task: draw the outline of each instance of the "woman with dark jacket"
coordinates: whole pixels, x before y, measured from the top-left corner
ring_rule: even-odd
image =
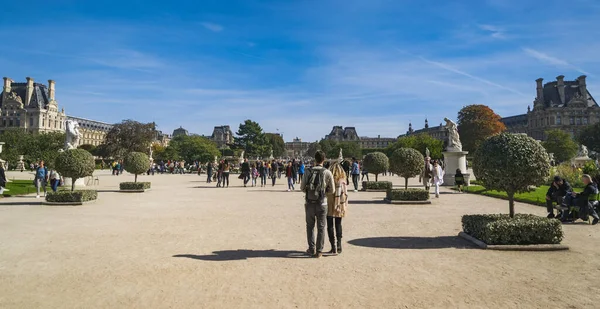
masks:
[[[599,216],[594,208],[595,207],[590,207],[590,201],[596,201],[598,194],[598,189],[597,185],[593,182],[591,176],[586,174],[582,176],[583,182],[586,186],[582,192],[578,193],[573,192],[571,195],[567,195],[565,199],[565,204],[568,206],[579,206],[579,218],[586,219],[590,215],[594,218],[591,225],[596,225],[600,220]],[[569,211],[565,210],[561,219],[564,222],[569,220]]]

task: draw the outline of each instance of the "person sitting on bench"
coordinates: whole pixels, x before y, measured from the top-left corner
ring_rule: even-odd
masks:
[[[570,208],[573,206],[579,206],[578,216],[586,221],[589,215],[590,215],[594,218],[591,225],[595,225],[599,222],[600,218],[597,213],[592,204],[597,198],[598,193],[598,189],[597,185],[593,182],[590,175],[586,174],[582,176],[582,181],[586,186],[583,192],[579,193],[572,192],[566,196],[563,205]],[[569,216],[569,210],[565,210],[561,218],[561,221],[566,222],[570,219]]]
[[[559,205],[563,204],[564,199],[566,195],[572,191],[570,184],[565,180],[564,180],[559,176],[555,176],[553,181],[548,190],[546,196],[546,205],[548,213],[547,218],[555,218],[554,212],[554,208],[553,203],[555,202]],[[560,217],[561,213],[557,213],[556,217]]]

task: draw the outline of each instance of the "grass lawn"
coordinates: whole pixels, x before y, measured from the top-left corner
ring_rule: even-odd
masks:
[[[36,193],[36,189],[34,185],[32,180],[12,180],[12,181],[6,183],[6,189],[7,189],[11,190],[3,193],[3,196],[8,197],[16,195],[23,195],[32,193]],[[46,189],[50,190],[50,186]]]
[[[545,197],[549,186],[539,186],[535,191],[518,194],[515,194],[515,201],[536,205],[542,206],[546,206],[546,201]],[[479,185],[472,185],[465,188],[465,192],[483,195],[498,198],[504,199],[508,199],[506,192],[501,192],[492,190],[488,190],[484,187]],[[574,192],[580,192],[584,189],[578,188],[574,188]]]

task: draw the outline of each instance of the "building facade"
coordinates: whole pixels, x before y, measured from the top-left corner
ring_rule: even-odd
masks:
[[[233,137],[233,133],[229,125],[224,125],[222,126],[215,126],[212,135],[208,138],[211,140],[216,143],[218,148],[220,149],[228,147],[228,145],[233,143],[234,141]]]
[[[67,120],[73,120],[77,122],[79,126],[82,137],[80,142],[80,146],[85,144],[97,146],[104,143],[107,133],[112,129],[113,125],[106,123],[87,119],[78,117],[67,116]]]
[[[300,138],[296,137],[297,138],[294,138],[292,142],[286,142],[285,145],[286,156],[289,157],[294,158],[305,157],[307,153],[311,143],[309,142],[303,142]]]
[[[65,129],[65,124],[66,116],[64,110],[59,111],[57,102],[55,98],[55,81],[49,80],[47,85],[36,83],[31,77],[26,77],[27,83],[16,83],[8,77],[4,77],[3,91],[0,96],[0,132],[13,128],[23,128],[32,133],[63,132]]]
[[[183,135],[188,136],[189,134],[189,132],[185,129],[180,126],[180,128],[175,129],[173,132],[172,136],[175,137],[179,135]]]
[[[439,126],[430,127],[427,118],[425,120],[424,128],[418,130],[414,130],[411,123],[409,123],[409,128],[405,135],[400,135],[399,137],[422,134],[427,134],[432,137],[439,140],[443,141],[445,146],[448,141],[448,137],[449,133],[442,123],[439,124]]]
[[[506,125],[507,131],[515,133],[525,133],[538,140],[546,140],[546,131],[554,129],[559,129],[569,133],[572,137],[576,137],[582,128],[600,122],[600,107],[588,90],[585,75],[579,77],[573,81],[565,81],[563,75],[558,75],[554,81],[543,84],[543,78],[536,79],[536,96],[533,102],[533,109],[528,107],[527,113],[510,117],[502,118],[502,122]]]
[[[329,134],[325,136],[325,139],[338,142],[355,142],[359,144],[362,148],[386,148],[390,144],[397,140],[394,138],[389,138],[381,137],[379,134],[378,137],[361,137],[358,135],[355,127],[350,127],[334,126],[332,130]]]

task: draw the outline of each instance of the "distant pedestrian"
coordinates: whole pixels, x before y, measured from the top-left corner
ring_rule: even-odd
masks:
[[[287,192],[292,191],[295,189],[294,186],[295,181],[294,180],[294,169],[292,161],[288,161],[288,164],[286,168],[286,177],[288,181],[288,188]]]
[[[36,170],[34,182],[36,187],[37,193],[36,198],[40,198],[40,189],[43,189],[44,193],[44,197],[46,194],[46,188],[48,177],[48,172],[47,167],[44,166],[44,161],[40,161],[39,165]]]
[[[440,193],[439,188],[443,183],[443,179],[444,173],[441,167],[437,161],[434,161],[433,166],[433,176],[432,181],[435,187],[435,194],[436,198],[439,198]]]
[[[358,192],[358,185],[360,173],[359,163],[355,157],[353,157],[352,160],[351,172],[353,184],[354,186],[354,192]]]

